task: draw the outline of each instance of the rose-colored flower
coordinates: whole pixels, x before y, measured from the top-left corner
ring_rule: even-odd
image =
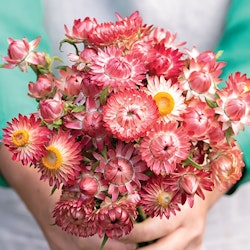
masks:
[[[137,214],[135,206],[135,204],[127,201],[126,199],[120,199],[122,200],[116,202],[112,202],[107,198],[106,200],[102,202],[100,209],[97,211],[98,223],[98,233],[101,238],[105,233],[109,238],[118,238],[129,233],[130,233],[133,228],[133,224],[135,220]]]
[[[13,118],[11,123],[8,121],[8,127],[3,129],[4,135],[3,133],[3,138],[2,142],[6,145],[13,154],[12,159],[18,161],[22,162],[23,165],[27,165],[32,164],[36,165],[40,160],[42,156],[46,153],[45,145],[49,139],[50,132],[47,127],[41,127],[41,119],[36,119],[34,115],[32,115],[29,117],[19,114],[18,118]]]
[[[83,158],[81,154],[81,148],[79,147],[80,143],[76,141],[74,137],[70,135],[69,131],[65,131],[59,130],[58,132],[54,131],[49,142],[46,146],[46,154],[43,156],[39,165],[39,170],[41,173],[41,180],[48,180],[50,187],[55,185],[58,189],[61,183],[66,185],[68,181],[74,179],[76,175],[80,170],[80,163]]]
[[[29,82],[28,87],[28,88],[30,92],[28,95],[31,97],[38,99],[44,99],[51,94],[54,88],[54,83],[53,76],[50,74],[41,74],[40,76],[39,74],[37,81],[35,82]]]
[[[21,71],[28,71],[28,63],[33,60],[32,59],[32,51],[36,49],[38,46],[41,37],[37,37],[36,39],[30,42],[25,38],[21,40],[15,40],[11,38],[8,39],[9,46],[8,49],[8,56],[2,57],[2,60],[6,62],[7,63],[3,66],[6,68],[12,68],[16,66],[18,66],[19,67]]]
[[[212,177],[216,187],[220,190],[223,191],[227,190],[232,184],[234,184],[241,178],[242,174],[242,168],[244,167],[244,163],[242,157],[242,153],[238,146],[236,144],[231,147],[226,148],[221,150],[215,149],[214,150],[210,155],[210,166],[212,173]]]
[[[161,122],[160,124],[155,124],[153,128],[149,131],[147,135],[143,137],[141,142],[140,149],[142,159],[146,162],[149,168],[157,175],[161,174],[163,175],[171,173],[175,170],[177,162],[179,163],[187,158],[189,154],[190,146],[189,139],[186,134],[182,127],[178,127],[178,124],[174,122],[165,123]]]
[[[134,194],[136,190],[140,189],[141,185],[140,180],[147,181],[148,177],[144,172],[148,169],[145,162],[141,160],[140,156],[138,154],[138,149],[134,147],[132,143],[125,144],[120,141],[118,141],[115,149],[109,149],[106,156],[104,157],[93,152],[93,154],[96,159],[100,161],[100,164],[97,170],[103,173],[104,179],[108,181],[108,192],[112,197],[112,201],[117,201],[119,194],[124,194],[128,193],[130,194]]]
[[[151,96],[142,91],[132,90],[131,91],[127,90],[128,91],[120,91],[112,95],[108,98],[107,103],[103,108],[103,117],[104,125],[107,129],[110,132],[119,139],[129,142],[135,140],[144,135],[150,128],[158,118],[158,109],[156,105]]]
[[[39,106],[41,116],[44,121],[49,124],[51,124],[56,121],[60,119],[64,114],[64,102],[60,100],[54,99],[45,99],[40,101],[40,108]]]
[[[87,204],[84,200],[78,199],[72,199],[70,196],[67,200],[63,194],[62,197],[57,203],[53,211],[53,216],[55,220],[56,225],[57,225],[63,230],[69,233],[78,237],[88,237],[93,235],[97,233],[97,222],[94,218],[93,203],[88,202]]]
[[[161,219],[164,215],[167,218],[169,218],[171,214],[172,214],[176,215],[176,211],[180,211],[180,200],[176,199],[175,198],[175,193],[176,193],[174,189],[172,189],[172,186],[165,183],[163,177],[161,176],[156,176],[158,177],[153,177],[149,179],[150,180],[146,183],[147,184],[142,186],[142,190],[139,192],[141,197],[141,199],[139,203],[142,207],[145,212],[147,216],[154,217],[159,216]]]

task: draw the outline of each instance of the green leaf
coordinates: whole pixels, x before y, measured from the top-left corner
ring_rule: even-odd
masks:
[[[103,249],[108,239],[108,236],[105,234],[103,238],[102,244],[101,245],[100,250],[104,250]]]

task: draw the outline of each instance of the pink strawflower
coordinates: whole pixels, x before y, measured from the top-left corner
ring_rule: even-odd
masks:
[[[100,208],[97,212],[98,224],[98,233],[100,237],[104,237],[104,233],[109,238],[119,238],[130,233],[133,228],[134,222],[136,218],[137,214],[135,204],[130,202],[124,198],[120,200],[115,202],[111,202],[108,198],[103,201]]]
[[[8,122],[8,127],[4,128],[3,131],[4,132],[2,141],[4,145],[6,145],[13,154],[12,158],[13,160],[22,162],[23,165],[28,165],[32,164],[36,165],[40,160],[42,156],[46,153],[45,145],[49,140],[50,132],[47,127],[41,126],[41,120],[35,118],[35,115],[25,116],[19,114],[17,118],[13,118],[12,122]]]
[[[157,175],[161,174],[163,175],[171,173],[175,170],[177,162],[179,163],[187,158],[189,154],[190,146],[189,139],[186,134],[186,131],[183,130],[182,127],[178,127],[178,124],[174,122],[165,123],[161,122],[154,125],[154,126],[142,140],[140,147],[141,156],[143,160],[147,163],[148,167]]]
[[[206,103],[201,101],[198,99],[194,99],[189,102],[189,103],[185,113],[184,112],[182,116],[183,120],[183,126],[187,132],[190,137],[201,140],[203,139],[207,139],[208,134],[211,129],[212,124],[215,118],[215,113],[214,109],[210,108]]]
[[[98,86],[102,86],[104,88],[109,87],[110,90],[117,89],[121,90],[128,89],[136,89],[138,85],[142,85],[142,80],[144,80],[146,76],[146,69],[144,64],[135,55],[131,54],[124,55],[123,49],[111,46],[103,49],[98,49],[98,56],[94,57],[92,64],[90,67],[91,80],[95,82]]]
[[[144,210],[146,215],[153,217],[159,216],[161,219],[164,215],[167,218],[169,218],[171,214],[176,215],[176,211],[180,211],[180,200],[176,199],[175,196],[176,191],[172,188],[172,186],[167,184],[164,182],[164,178],[161,176],[157,176],[150,178],[150,179],[146,184],[142,186],[142,190],[139,192],[141,197],[139,204],[143,209]]]
[[[83,156],[81,154],[81,148],[79,147],[80,143],[75,141],[77,140],[74,137],[70,135],[69,131],[65,131],[59,130],[57,133],[55,130],[49,142],[46,146],[46,154],[42,157],[41,162],[39,165],[39,172],[41,172],[41,180],[48,180],[51,187],[55,185],[58,189],[61,183],[66,185],[68,181],[74,179],[76,175],[76,173],[80,171],[80,163],[83,159]]]
[[[192,165],[188,165],[184,167],[180,165],[178,165],[174,173],[164,178],[164,182],[172,187],[172,189],[176,191],[176,196],[183,206],[187,200],[190,207],[193,207],[195,195],[197,195],[204,200],[205,196],[203,190],[212,191],[214,187],[213,181],[211,177],[211,171],[203,169],[198,169]]]
[[[8,39],[9,46],[8,49],[8,56],[2,57],[2,60],[7,63],[3,66],[6,68],[10,68],[9,69],[13,68],[17,65],[19,67],[21,71],[28,71],[28,64],[33,61],[32,60],[32,51],[36,49],[38,47],[41,37],[37,37],[36,39],[30,42],[25,38],[21,40],[15,40],[11,38]]]
[[[145,162],[141,160],[138,150],[132,143],[125,144],[119,140],[115,149],[109,149],[106,156],[104,157],[95,153],[93,153],[96,159],[100,161],[99,170],[97,171],[103,172],[104,179],[108,181],[108,192],[112,197],[112,201],[116,201],[120,194],[126,194],[124,193],[134,194],[136,190],[140,189],[141,185],[140,181],[142,180],[144,181],[148,179],[148,176],[144,172],[148,169]]]
[[[135,140],[144,135],[149,130],[152,125],[158,118],[158,109],[154,101],[151,96],[147,95],[145,92],[136,90],[127,90],[125,91],[120,91],[112,95],[108,98],[107,103],[103,108],[103,117],[104,125],[107,129],[110,132],[116,137],[121,140],[127,141],[127,142]]]
[[[250,125],[250,94],[249,87],[250,79],[247,79],[245,75],[237,73],[230,76],[227,82],[227,87],[219,91],[218,92],[219,99],[217,100],[218,108],[216,108],[216,112],[219,116],[218,120],[223,122],[223,131],[230,127],[232,127],[234,134],[238,134],[239,130],[243,130],[245,125]]]
[[[97,233],[97,222],[94,218],[94,204],[91,202],[86,203],[83,199],[72,199],[72,197],[65,197],[63,194],[61,198],[57,203],[53,211],[53,216],[55,220],[55,224],[59,226],[63,230],[69,233],[78,237],[87,237],[92,236]]]
[[[28,95],[33,98],[40,99],[45,99],[51,94],[54,89],[54,79],[52,75],[50,74],[40,74],[36,82],[29,82],[28,87],[30,93]]]
[[[229,145],[227,148],[223,149],[217,149],[215,148],[211,153],[209,157],[210,159],[210,168],[212,172],[212,178],[214,182],[216,187],[220,190],[223,191],[227,190],[230,186],[234,184],[241,178],[242,174],[242,170],[245,164],[244,163],[242,157],[242,153],[240,149],[237,145],[238,144],[233,143],[231,147]]]

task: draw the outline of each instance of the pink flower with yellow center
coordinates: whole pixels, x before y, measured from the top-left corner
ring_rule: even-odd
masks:
[[[87,204],[84,200],[78,199],[72,199],[72,197],[68,197],[68,199],[64,196],[57,202],[53,212],[53,217],[55,220],[55,224],[59,226],[63,230],[69,233],[78,237],[87,237],[92,236],[97,233],[97,222],[94,218],[94,214],[93,210],[94,204],[89,202]]]
[[[176,84],[171,85],[171,80],[166,81],[164,77],[162,76],[160,77],[154,76],[148,78],[147,93],[148,93],[152,96],[156,103],[159,111],[160,119],[166,122],[168,121],[175,120],[181,120],[181,114],[185,112],[186,106],[184,102],[184,97],[182,94],[182,90],[178,89],[178,85]]]
[[[166,184],[162,176],[158,176],[152,178],[148,181],[146,185],[142,186],[142,190],[139,192],[141,197],[141,199],[139,203],[142,207],[145,212],[145,214],[151,217],[155,217],[159,216],[161,219],[164,215],[167,218],[169,218],[171,214],[172,214],[176,215],[176,211],[180,211],[180,200],[176,199],[175,198],[175,191],[176,190],[172,189],[171,185]]]
[[[186,133],[182,128],[177,126],[177,123],[173,122],[165,123],[162,122],[158,124],[155,124],[151,131],[143,138],[140,147],[140,151],[142,159],[146,162],[149,168],[157,175],[161,174],[163,175],[171,173],[175,170],[176,164],[181,162],[187,158],[189,154],[190,147],[189,138]]]
[[[137,215],[135,204],[130,202],[124,197],[120,200],[115,202],[111,202],[107,197],[102,203],[100,208],[97,212],[98,224],[98,233],[101,238],[104,234],[108,236],[108,238],[118,238],[131,232],[133,228],[133,224]]]
[[[127,142],[135,140],[144,135],[156,121],[158,118],[158,109],[155,102],[152,97],[146,94],[145,92],[136,90],[127,90],[125,91],[120,91],[112,95],[108,98],[107,103],[103,108],[103,117],[104,125],[109,132],[119,139]]]
[[[94,153],[95,159],[100,160],[100,164],[98,168],[102,173],[103,171],[104,179],[108,181],[108,192],[112,197],[112,201],[117,201],[119,194],[129,193],[134,194],[141,186],[140,180],[146,181],[148,177],[144,172],[148,169],[145,162],[141,160],[137,150],[132,143],[125,144],[120,141],[117,144],[115,149],[109,149],[108,152],[107,157],[102,156]]]
[[[8,121],[8,127],[3,129],[4,135],[3,133],[3,138],[2,142],[6,145],[13,154],[12,159],[18,161],[22,162],[23,165],[27,165],[32,164],[36,165],[40,160],[42,156],[46,153],[45,145],[49,140],[49,136],[51,132],[49,131],[47,127],[41,127],[41,119],[36,119],[34,115],[26,116],[19,114],[18,118],[13,118],[11,123]]]
[[[91,80],[95,81],[98,86],[108,87],[112,89],[117,89],[121,90],[126,89],[136,89],[138,85],[142,85],[142,80],[144,80],[146,73],[146,69],[144,65],[137,56],[132,55],[124,55],[123,48],[108,47],[103,50],[99,49],[97,58],[95,57],[90,68]]]
[[[54,132],[49,142],[46,147],[46,154],[42,157],[41,162],[39,165],[39,170],[41,173],[41,180],[48,180],[50,187],[55,185],[58,189],[61,183],[66,185],[68,181],[74,179],[76,175],[76,173],[80,171],[80,164],[83,157],[81,154],[81,150],[80,143],[75,141],[77,140],[74,137],[70,135],[69,131],[65,132],[61,130],[57,131],[59,132]]]

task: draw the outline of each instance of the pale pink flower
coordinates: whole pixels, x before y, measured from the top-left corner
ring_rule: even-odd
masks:
[[[19,67],[21,71],[28,71],[28,65],[32,60],[32,51],[36,49],[38,47],[41,37],[37,37],[36,39],[30,42],[25,38],[21,40],[15,40],[11,38],[8,39],[9,46],[8,49],[8,56],[2,57],[2,60],[7,63],[3,67],[8,68],[10,69],[16,66],[18,66]]]
[[[112,95],[108,98],[107,103],[103,108],[103,117],[104,125],[107,129],[110,132],[116,137],[121,140],[127,141],[127,142],[135,140],[142,136],[149,130],[153,123],[157,120],[158,116],[158,109],[156,105],[151,96],[147,95],[145,92],[136,90],[128,90],[124,91],[120,91]]]
[[[188,157],[190,148],[189,138],[186,134],[186,131],[181,128],[183,127],[178,127],[178,124],[174,122],[164,123],[162,122],[158,124],[155,124],[153,128],[147,134],[142,140],[140,147],[140,151],[142,159],[146,162],[149,168],[157,175],[161,174],[163,175],[172,173],[176,169],[176,164],[182,162]]]
[[[111,202],[108,198],[103,201],[100,208],[97,212],[98,224],[98,233],[100,237],[104,237],[104,233],[109,238],[119,238],[130,233],[133,228],[135,219],[137,215],[136,208],[134,203],[128,202],[125,197],[120,200],[115,202]]]
[[[60,70],[60,81],[58,81],[57,80],[56,85],[61,92],[65,95],[66,95],[68,99],[72,99],[73,97],[78,96],[81,91],[82,87],[82,77],[80,73],[72,68],[71,68],[67,66],[65,70]]]
[[[209,157],[210,159],[210,168],[212,172],[212,178],[214,182],[216,187],[220,190],[223,191],[227,190],[230,186],[234,184],[241,178],[242,174],[242,170],[245,164],[244,164],[242,156],[242,153],[238,146],[235,143],[231,145],[233,146],[227,146],[229,147],[223,149],[219,149],[215,148],[211,153]]]
[[[176,215],[176,211],[180,211],[180,204],[181,206],[180,200],[176,199],[175,200],[175,195],[176,191],[172,188],[172,186],[167,184],[164,182],[164,178],[161,176],[156,176],[158,177],[154,177],[150,178],[148,182],[144,185],[142,187],[141,191],[139,192],[141,197],[139,204],[143,209],[145,212],[145,214],[151,217],[155,217],[159,216],[161,219],[164,215],[167,219],[170,218],[171,214]]]
[[[216,112],[219,116],[218,120],[223,122],[223,130],[227,130],[231,126],[234,134],[238,134],[239,130],[243,130],[245,125],[250,125],[250,92],[248,88],[250,80],[246,78],[246,77],[236,73],[236,74],[230,76],[227,82],[227,87],[221,90],[218,90],[218,94],[219,98],[217,101],[218,107],[216,108]]]
[[[55,185],[58,189],[62,182],[65,186],[68,181],[74,179],[76,175],[80,170],[80,163],[83,159],[81,152],[81,148],[79,147],[80,143],[76,141],[74,137],[70,135],[69,131],[65,131],[59,130],[57,133],[55,130],[51,137],[49,142],[46,146],[46,154],[43,156],[39,165],[39,172],[41,172],[41,180],[48,180],[50,187]]]
[[[146,69],[144,64],[135,56],[131,54],[124,55],[122,48],[117,48],[113,46],[103,48],[98,50],[98,56],[95,57],[90,67],[91,80],[96,82],[97,86],[101,86],[104,88],[109,87],[110,91],[114,89],[120,89],[118,90],[129,89],[135,89],[142,84],[142,80],[144,80],[146,76]]]
[[[102,156],[94,152],[93,154],[96,159],[100,161],[100,164],[97,171],[103,172],[104,177],[108,182],[109,185],[108,192],[112,197],[112,201],[117,201],[119,194],[129,193],[134,194],[136,190],[140,189],[141,186],[140,181],[143,180],[147,180],[148,178],[144,172],[148,169],[145,162],[141,160],[138,150],[134,145],[129,143],[125,144],[120,141],[118,141],[115,149],[109,149],[106,156]]]
[[[186,106],[184,102],[184,97],[182,94],[182,90],[178,89],[178,85],[176,84],[171,85],[171,80],[167,80],[162,76],[159,77],[155,76],[150,76],[152,77],[148,77],[148,81],[147,88],[146,92],[152,96],[156,103],[159,111],[160,119],[166,122],[173,120],[174,121],[178,120],[182,120],[181,115],[181,114],[185,112]]]
[[[46,152],[45,144],[48,142],[50,133],[51,133],[47,127],[41,126],[41,119],[36,119],[34,115],[30,115],[30,117],[19,114],[18,118],[13,118],[11,122],[7,122],[8,126],[2,130],[4,132],[2,141],[4,145],[8,147],[10,151],[13,154],[12,159],[16,161],[20,161],[24,166],[32,164],[36,165],[45,154]]]
[[[52,75],[50,74],[40,74],[36,82],[29,82],[28,87],[30,93],[28,93],[29,96],[33,98],[40,99],[44,99],[50,95],[54,89],[54,80]]]
[[[215,118],[215,113],[214,109],[210,108],[206,103],[201,101],[198,99],[193,99],[188,105],[186,112],[182,115],[183,121],[183,126],[187,132],[190,137],[197,139],[206,139],[207,137],[208,131],[210,131],[210,128]]]

